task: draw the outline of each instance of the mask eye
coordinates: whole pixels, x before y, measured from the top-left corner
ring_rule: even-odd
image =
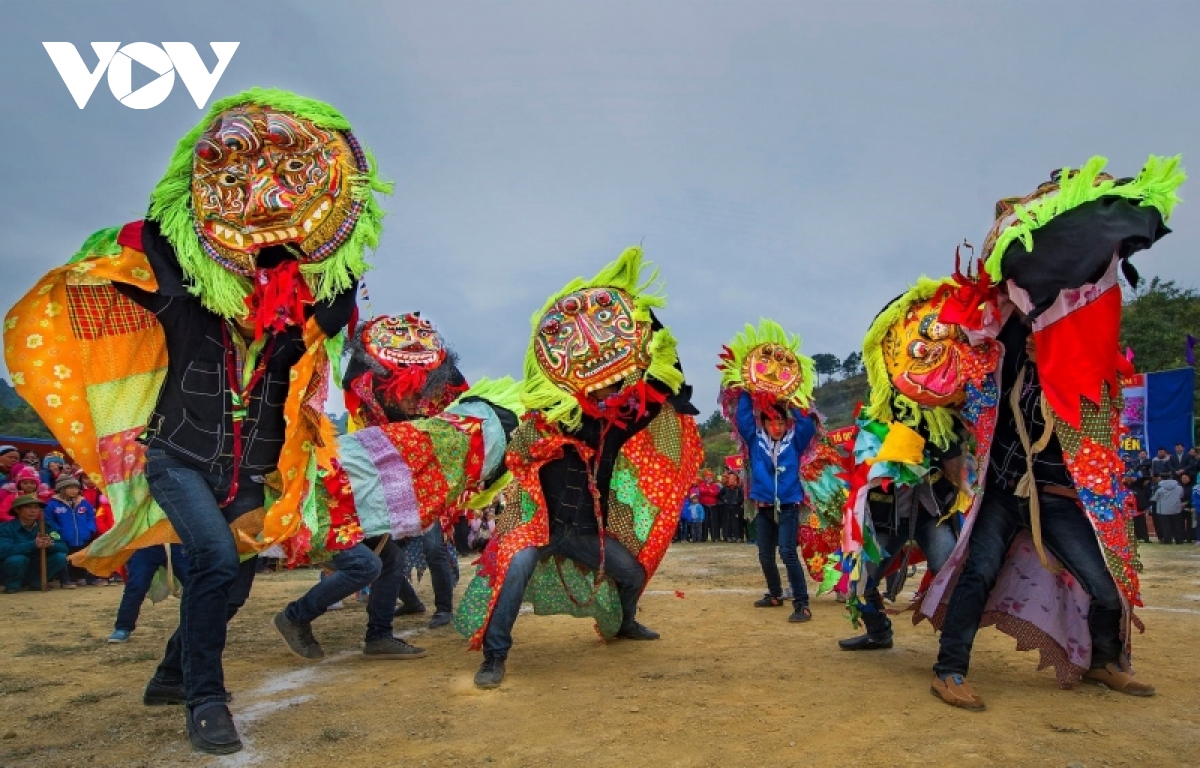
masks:
[[[238,176],[229,172],[225,172],[218,175],[218,182],[221,186],[228,187],[232,187],[236,186],[241,182]]]
[[[281,170],[290,173],[296,173],[302,171],[307,166],[304,160],[297,158],[292,158],[281,163]]]
[[[602,309],[597,311],[595,317],[601,322],[607,323],[611,320],[613,316],[613,311],[606,309]]]
[[[909,346],[909,353],[912,358],[920,360],[926,358],[929,352],[929,346],[926,342],[918,340],[913,342]]]

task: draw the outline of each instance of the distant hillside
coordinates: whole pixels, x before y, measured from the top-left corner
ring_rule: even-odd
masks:
[[[814,393],[817,409],[825,417],[827,428],[834,429],[851,425],[855,407],[860,402],[865,402],[869,391],[866,374],[861,374],[830,382],[815,388]]]
[[[0,379],[0,434],[18,437],[51,438],[52,436],[49,430],[33,410],[17,393],[7,381]]]
[[[25,404],[16,391],[6,380],[0,378],[0,407],[11,410],[19,407]]]

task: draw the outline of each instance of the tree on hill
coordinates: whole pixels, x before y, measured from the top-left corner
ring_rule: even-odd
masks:
[[[844,377],[848,377],[857,375],[863,372],[863,365],[862,354],[858,351],[854,351],[847,356],[841,364],[841,371]]]
[[[729,433],[732,428],[731,424],[725,419],[719,410],[715,410],[704,422],[700,423],[698,427],[700,433],[703,438],[722,433]]]
[[[1125,304],[1122,316],[1121,345],[1134,351],[1134,367],[1139,372],[1148,372],[1186,367],[1186,341],[1188,334],[1200,339],[1200,291],[1177,286],[1174,281],[1161,281],[1156,277],[1144,284]],[[1196,390],[1194,411],[1200,422],[1200,389]]]
[[[842,362],[836,355],[825,353],[819,353],[812,356],[818,378],[822,375],[826,376],[826,383],[842,369]]]

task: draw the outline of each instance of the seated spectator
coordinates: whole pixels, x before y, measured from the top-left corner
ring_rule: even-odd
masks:
[[[96,513],[92,505],[81,497],[82,486],[75,477],[63,476],[57,482],[55,494],[46,505],[45,513],[47,520],[52,521],[67,545],[69,554],[84,550],[96,536]],[[69,564],[61,579],[63,588],[86,585],[101,586],[108,583],[93,576],[80,567]]]
[[[40,578],[41,566],[39,550],[46,550],[46,576],[48,581],[58,576],[66,567],[67,547],[50,521],[45,521],[45,535],[40,532],[39,520],[42,516],[44,503],[35,496],[20,496],[13,503],[14,520],[0,524],[0,566],[3,574],[5,595],[20,592],[22,586],[40,590],[43,586]]]
[[[42,462],[41,477],[42,482],[49,487],[54,488],[59,478],[63,474],[64,460],[60,454],[56,453],[49,453]]]
[[[180,586],[186,581],[188,569],[186,556],[181,545],[173,544],[169,545],[153,546],[137,550],[126,564],[127,577],[113,632],[108,639],[108,643],[126,643],[135,629],[141,608],[153,582],[155,574],[161,569],[169,569]]]
[[[7,482],[13,482],[12,472],[13,468],[18,464],[20,455],[18,450],[15,446],[9,445],[0,445],[0,478]]]

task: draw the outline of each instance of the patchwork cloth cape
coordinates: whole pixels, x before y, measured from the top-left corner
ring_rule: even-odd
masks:
[[[645,570],[647,584],[656,571],[675,533],[683,500],[703,460],[703,446],[692,415],[679,415],[668,401],[646,427],[625,441],[616,459],[609,491],[607,533],[631,551]],[[550,542],[550,517],[539,477],[541,467],[561,457],[569,444],[588,462],[593,451],[548,421],[537,410],[525,414],[510,443],[505,461],[515,480],[504,492],[505,507],[497,522],[496,533],[477,564],[477,571],[461,602],[453,623],[459,632],[470,639],[470,648],[479,649],[513,555],[526,547],[544,546]],[[594,571],[565,558],[551,557],[539,563],[524,595],[539,615],[561,614],[594,618],[598,632],[607,638],[617,634],[623,616],[616,588],[607,577],[597,585]]]
[[[1054,406],[1048,404],[1067,468],[1077,490],[1082,509],[1096,533],[1097,542],[1121,596],[1123,608],[1122,634],[1127,658],[1131,649],[1130,625],[1144,629],[1133,608],[1142,606],[1138,575],[1142,569],[1128,505],[1128,492],[1121,483],[1123,464],[1119,454],[1123,400],[1120,389],[1103,382],[1097,403],[1084,396],[1074,399],[1081,418],[1077,427]],[[1053,665],[1060,687],[1072,687],[1090,667],[1092,647],[1087,619],[1091,599],[1073,576],[1046,551],[1047,566],[1043,564],[1029,532],[1023,530],[1013,543],[986,606],[981,626],[994,626],[1016,639],[1018,650],[1039,650],[1039,670]],[[978,492],[973,501],[954,552],[918,602],[914,623],[927,619],[939,630],[954,586],[968,555],[970,534],[983,494]],[[1085,318],[1094,312],[1120,312],[1120,295],[1116,280],[1117,258],[1096,286],[1098,290],[1065,294],[1034,325],[1035,338],[1058,321],[1096,302],[1097,306],[1084,312]],[[993,428],[1000,403],[981,410],[979,418]],[[1126,363],[1114,344],[1110,347],[1113,375]],[[980,478],[986,475],[986,454],[978,469]],[[1043,345],[1039,342],[1039,375],[1042,371]],[[1098,343],[1112,342],[1102,333]],[[995,376],[995,388],[999,388],[999,368]],[[979,435],[981,443],[991,435]]]
[[[118,292],[112,284],[125,283],[147,291],[158,290],[153,271],[141,248],[140,221],[125,227],[102,230],[89,238],[70,262],[49,272],[7,313],[4,326],[5,357],[17,391],[31,405],[78,464],[92,477],[111,503],[116,525],[72,561],[98,575],[109,576],[139,548],[180,541],[159,506],[152,500],[144,473],[144,446],[138,441],[155,406],[166,373],[167,357],[163,331],[153,315]],[[285,408],[287,426],[274,493],[268,495],[268,508],[245,514],[233,524],[240,552],[247,554],[281,543],[293,551],[331,528],[311,502],[318,460],[331,461],[335,445],[332,428],[322,411],[328,384],[328,360],[323,333],[312,319],[304,328],[305,354],[293,368]]]
[[[495,381],[483,379],[446,410],[434,417],[361,428],[338,439],[339,459],[328,475],[324,490],[325,503],[344,508],[356,523],[344,531],[344,541],[386,534],[398,539],[419,536],[436,524],[448,525],[466,507],[488,501],[509,479],[505,474],[491,481],[502,465],[509,438],[493,406],[520,411],[515,403],[519,384],[507,378]]]

